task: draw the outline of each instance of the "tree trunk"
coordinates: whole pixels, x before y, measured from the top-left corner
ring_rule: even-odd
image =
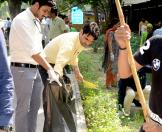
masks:
[[[106,20],[108,23],[112,21],[110,20],[112,20],[116,17],[118,17],[116,9],[115,1],[109,0],[108,0],[109,2],[108,1],[109,5],[109,11],[108,9]]]
[[[99,25],[98,14],[97,7],[95,7],[94,10],[95,22],[97,22]]]
[[[21,9],[21,5],[22,1],[20,0],[8,0],[9,9],[11,17],[12,20],[18,13],[20,13]]]

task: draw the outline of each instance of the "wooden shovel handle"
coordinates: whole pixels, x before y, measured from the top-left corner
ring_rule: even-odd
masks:
[[[145,100],[141,86],[137,73],[136,66],[134,61],[134,57],[133,57],[131,48],[130,43],[130,41],[126,41],[126,45],[128,53],[128,56],[131,68],[132,73],[135,83],[137,90],[137,92],[139,96],[140,103],[141,103],[144,116],[145,120],[148,121],[149,121],[149,117],[148,119],[149,114],[149,110]],[[119,0],[115,0],[116,5],[117,9],[120,22],[121,25],[124,25],[125,23],[123,12],[120,4]]]

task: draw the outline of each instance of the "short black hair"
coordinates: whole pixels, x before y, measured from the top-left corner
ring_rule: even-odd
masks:
[[[54,5],[51,9],[51,13],[54,13],[57,17],[58,13],[58,10]]]
[[[7,20],[10,20],[9,16],[8,18],[7,16]]]
[[[83,27],[83,34],[88,34],[93,36],[95,41],[96,40],[97,40],[100,33],[99,27],[98,26],[96,22],[90,22],[86,23]]]
[[[40,6],[46,5],[50,7],[52,7],[56,5],[56,3],[52,0],[33,0],[32,3],[32,5],[36,3],[37,2],[38,2]]]

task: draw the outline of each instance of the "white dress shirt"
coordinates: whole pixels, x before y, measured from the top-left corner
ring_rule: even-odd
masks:
[[[42,45],[42,36],[40,24],[39,20],[33,15],[29,7],[28,9],[27,9],[18,15],[14,18],[12,23],[11,28],[9,41],[11,60],[11,62],[27,63],[36,65],[37,63],[31,56],[39,53],[43,53],[44,56]]]

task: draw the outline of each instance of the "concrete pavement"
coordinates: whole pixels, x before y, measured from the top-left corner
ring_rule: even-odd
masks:
[[[38,117],[37,124],[37,128],[36,132],[43,132],[43,129],[44,117],[42,105],[38,112]]]

